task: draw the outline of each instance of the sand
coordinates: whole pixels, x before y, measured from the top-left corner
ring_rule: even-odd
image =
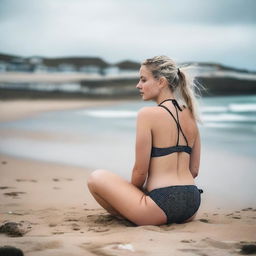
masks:
[[[120,102],[119,100],[89,100],[88,99],[84,100],[57,100],[45,99],[43,100],[7,100],[9,101],[0,100],[0,122],[11,121],[33,116],[39,113],[43,112],[63,110],[72,109],[76,109],[95,106],[105,105],[112,104]]]
[[[195,255],[239,255],[243,246],[256,243],[256,209],[252,208],[226,210],[220,209],[212,210],[202,207],[199,211],[195,220],[189,223],[158,226],[146,226],[138,227],[127,221],[121,221],[111,216],[96,203],[90,195],[86,186],[86,180],[91,170],[70,166],[22,159],[1,155],[0,160],[0,226],[9,222],[19,223],[22,235],[18,237],[12,237],[6,234],[0,234],[0,246],[9,245],[22,249],[26,256],[61,255],[77,256],[88,255]],[[53,110],[71,107],[84,107],[84,102],[73,103],[53,101],[40,102],[34,101],[4,102],[5,110],[0,112],[0,121],[11,120],[37,114],[41,111],[45,111]],[[18,113],[14,110],[23,104],[23,110]],[[8,115],[3,113],[8,110]]]

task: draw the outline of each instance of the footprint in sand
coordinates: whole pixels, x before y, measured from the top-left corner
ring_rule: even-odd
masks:
[[[236,219],[241,219],[241,216],[234,216],[231,218]]]
[[[250,207],[242,209],[242,211],[253,211],[254,209]]]
[[[26,242],[21,243],[26,245],[26,246],[30,248],[26,250],[28,252],[26,253],[37,251],[42,251],[50,249],[57,249],[61,247],[62,247],[62,243],[59,241],[51,241],[42,243],[38,242],[33,242],[32,246],[31,243],[26,241]]]
[[[69,181],[73,181],[73,179],[71,178],[53,178],[51,179],[55,182],[58,182],[62,180]]]
[[[187,252],[198,255],[233,255],[233,254],[237,255],[238,250],[241,248],[241,244],[235,241],[220,241],[207,237],[198,242],[194,241],[189,244],[193,247],[192,248],[180,249],[178,250],[185,252]]]
[[[109,228],[99,227],[90,227],[86,230],[91,231],[98,233],[102,232],[106,232],[110,230]]]
[[[15,187],[2,186],[0,186],[0,190],[2,190],[14,188]]]
[[[182,240],[179,242],[186,243],[195,243],[197,241],[190,239],[188,240]]]
[[[8,192],[4,193],[5,196],[9,196],[13,198],[19,198],[17,197],[21,194],[26,194],[26,192]]]
[[[72,226],[72,230],[77,231],[79,231],[81,229],[79,225],[76,223],[72,223],[71,228]]]
[[[67,222],[78,222],[80,220],[76,218],[68,218],[64,220]]]
[[[210,223],[212,222],[208,219],[200,218],[202,219],[198,219],[198,221],[205,223]]]
[[[57,235],[64,234],[64,232],[62,231],[55,231],[53,232],[52,233],[52,234]]]
[[[62,189],[59,187],[55,187],[57,186],[53,187],[53,189],[58,190]]]
[[[35,183],[38,181],[34,179],[16,179],[17,182],[31,182]]]
[[[49,223],[49,225],[47,226],[52,227],[56,227],[58,225],[55,223]]]
[[[202,242],[203,243],[204,243],[213,247],[221,249],[235,249],[233,248],[237,249],[238,247],[238,243],[235,241],[220,241],[210,238],[205,238],[201,240]]]
[[[113,225],[115,224],[120,225],[131,226],[135,226],[134,224],[125,219],[120,219],[109,214],[90,214],[92,215],[87,215],[87,221],[91,222],[90,226],[95,226],[95,224],[104,225],[104,226],[109,225]]]
[[[201,218],[194,220],[197,221],[202,222],[208,224],[228,224],[232,222],[232,218],[237,219],[239,219],[242,218],[238,215],[237,214],[235,215],[232,213],[224,215],[216,213],[210,214],[208,218]]]

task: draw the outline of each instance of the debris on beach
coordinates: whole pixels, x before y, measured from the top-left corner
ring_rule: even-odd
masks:
[[[127,250],[133,252],[135,252],[134,248],[132,244],[119,244],[113,247],[115,249]]]
[[[246,244],[242,246],[241,249],[241,254],[246,255],[256,254],[256,244]]]
[[[9,246],[3,246],[1,247],[0,248],[0,256],[5,256],[9,255],[16,256],[22,256],[24,255],[21,249],[15,247]]]
[[[20,215],[20,216],[24,215],[24,214],[11,211],[8,211],[7,214],[14,215]]]
[[[18,237],[22,236],[31,230],[31,226],[27,223],[23,222],[15,223],[17,222],[7,222],[0,226],[0,233],[3,233],[9,236],[14,237]]]

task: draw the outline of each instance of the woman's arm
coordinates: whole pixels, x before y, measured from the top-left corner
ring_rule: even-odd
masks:
[[[194,179],[195,178],[198,176],[198,175],[200,163],[201,144],[200,139],[200,135],[198,129],[197,131],[197,135],[194,144],[192,148],[192,152],[190,158],[190,166],[189,164],[190,171]]]
[[[152,144],[152,140],[150,124],[150,108],[147,108],[147,107],[140,110],[137,117],[136,139],[135,162],[133,170],[132,175],[131,183],[137,187],[141,189],[142,189],[144,183],[147,177],[150,160],[151,150]]]

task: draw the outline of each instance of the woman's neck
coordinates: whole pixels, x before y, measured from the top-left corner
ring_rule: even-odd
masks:
[[[162,94],[160,93],[156,99],[156,103],[159,104],[163,101],[167,99],[173,99],[175,98],[172,92],[167,92],[169,93],[162,93]]]

